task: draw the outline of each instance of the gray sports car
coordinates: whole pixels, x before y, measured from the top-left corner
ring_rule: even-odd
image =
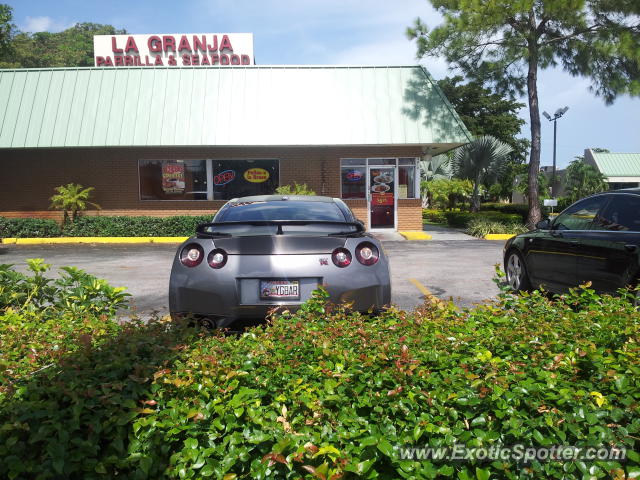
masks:
[[[173,318],[191,315],[213,327],[226,328],[238,319],[263,318],[275,305],[294,309],[307,300],[318,286],[324,286],[334,303],[351,303],[353,309],[359,311],[378,310],[390,303],[391,288],[388,262],[378,240],[371,236],[345,203],[339,199],[319,196],[293,196],[272,195],[237,198],[228,202],[217,212],[212,223],[199,225],[196,234],[178,248],[171,271],[169,293],[169,307]]]

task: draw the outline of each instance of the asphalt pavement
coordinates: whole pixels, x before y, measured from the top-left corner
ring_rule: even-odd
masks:
[[[392,280],[392,302],[403,309],[412,309],[425,302],[425,292],[430,293],[443,300],[452,299],[456,305],[463,308],[496,296],[499,291],[492,280],[494,273],[494,264],[501,263],[503,241],[479,240],[454,230],[427,226],[426,230],[434,237],[428,241],[383,241],[383,246],[390,260]],[[113,286],[125,286],[133,296],[131,303],[135,312],[143,317],[155,313],[162,315],[168,312],[167,290],[172,260],[177,247],[172,244],[153,244],[69,245],[59,244],[55,245],[0,245],[0,263],[12,263],[21,271],[26,270],[25,258],[43,258],[46,263],[52,264],[52,276],[63,266],[74,266],[106,280]]]

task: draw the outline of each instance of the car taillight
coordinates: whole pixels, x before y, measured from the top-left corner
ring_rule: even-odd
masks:
[[[332,256],[332,260],[335,265],[342,268],[349,266],[351,264],[352,258],[351,254],[348,249],[342,248],[338,248],[333,251]]]
[[[357,246],[356,251],[356,257],[359,262],[364,265],[372,265],[376,263],[379,259],[379,251],[377,247],[373,244],[369,242],[362,242]]]
[[[204,252],[201,246],[197,244],[187,244],[182,250],[180,254],[180,260],[182,264],[188,267],[194,267],[200,264],[204,257]]]
[[[220,269],[226,264],[227,260],[227,255],[225,251],[221,249],[215,249],[209,253],[208,258],[208,262],[209,266],[215,269]]]

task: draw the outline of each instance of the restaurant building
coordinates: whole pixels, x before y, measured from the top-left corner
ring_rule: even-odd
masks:
[[[318,194],[342,198],[371,229],[422,230],[419,160],[447,151],[470,141],[470,134],[428,73],[420,66],[392,67],[213,65],[199,66],[139,66],[135,59],[134,66],[79,68],[0,70],[0,164],[3,172],[0,193],[0,217],[57,217],[60,213],[48,209],[55,187],[73,182],[96,188],[91,199],[103,208],[85,214],[167,216],[185,214],[212,214],[230,199],[241,196],[274,193],[278,185],[305,184]]]

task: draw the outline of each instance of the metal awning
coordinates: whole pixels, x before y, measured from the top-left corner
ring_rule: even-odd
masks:
[[[417,145],[434,147],[431,153],[435,154],[471,141],[471,136],[430,75],[420,67],[266,66],[242,67],[136,68],[79,68],[0,70],[0,148],[214,146],[393,145]]]

